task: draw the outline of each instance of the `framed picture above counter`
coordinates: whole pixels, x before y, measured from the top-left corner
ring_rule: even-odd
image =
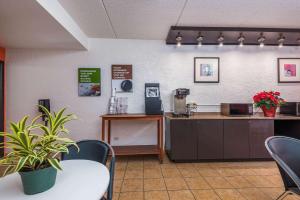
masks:
[[[219,57],[194,57],[194,83],[219,83]]]
[[[300,83],[300,58],[278,58],[278,83]]]

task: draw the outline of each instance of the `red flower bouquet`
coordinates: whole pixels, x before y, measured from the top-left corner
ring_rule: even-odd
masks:
[[[280,92],[276,92],[272,91],[268,92],[263,91],[256,94],[253,98],[255,107],[260,107],[263,111],[265,116],[268,117],[274,117],[276,112],[277,107],[285,103],[285,100],[280,97]]]

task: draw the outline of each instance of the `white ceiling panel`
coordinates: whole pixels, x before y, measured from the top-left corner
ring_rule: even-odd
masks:
[[[175,25],[179,15],[184,5],[185,0],[104,0],[105,5],[108,11],[108,15],[109,15],[118,38],[143,39],[165,39],[167,35],[169,29],[171,25]]]
[[[85,49],[80,43],[45,10],[34,0],[0,0],[0,46],[8,48],[48,48],[71,49]]]
[[[77,23],[84,33],[89,37],[109,38],[113,38],[114,34],[107,17],[101,0],[59,0],[60,3],[64,8]]]
[[[191,26],[232,26],[255,27],[296,28],[300,28],[299,18],[300,18],[300,0],[188,0],[186,7],[180,20],[178,25]]]

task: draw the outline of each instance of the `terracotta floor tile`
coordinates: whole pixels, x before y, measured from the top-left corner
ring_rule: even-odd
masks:
[[[144,179],[144,191],[160,190],[166,190],[166,188],[165,184],[164,179]]]
[[[209,163],[194,163],[194,167],[197,169],[206,168],[211,168]]]
[[[236,173],[242,176],[247,175],[256,175],[252,168],[239,168],[237,169],[233,169],[237,172]]]
[[[228,168],[218,168],[220,169],[216,169],[221,176],[235,176],[239,175],[234,169]]]
[[[120,193],[119,198],[118,200],[144,200],[143,196],[143,192],[123,192],[125,193]]]
[[[260,188],[261,191],[273,199],[275,199],[281,195],[284,191],[284,188]]]
[[[165,164],[166,163],[160,165],[161,169],[165,169],[174,168],[172,169],[176,168],[177,170],[177,167],[175,163],[169,163]]]
[[[125,170],[115,170],[114,180],[115,179],[123,179],[125,174]]]
[[[276,169],[272,168],[256,168],[252,170],[254,171],[256,175],[274,175],[278,174],[278,171]]]
[[[269,176],[262,176],[264,177],[273,184],[273,187],[282,187],[284,186],[282,180],[281,176],[279,175],[273,175]]]
[[[164,179],[165,181],[165,185],[166,183],[167,190],[184,190],[188,189],[188,187],[183,178],[166,178]]]
[[[122,179],[116,179],[118,180],[114,180],[113,189],[114,192],[121,192],[121,189],[123,181]]]
[[[146,169],[160,169],[160,163],[156,160],[148,160],[143,162],[145,163],[143,165],[145,170]]]
[[[196,200],[220,200],[220,199],[216,193],[215,194],[214,190],[192,190],[192,192]]]
[[[143,169],[143,161],[141,160],[139,161],[129,161],[127,165],[127,169]]]
[[[251,183],[247,181],[244,177],[240,176],[234,176],[230,177],[225,177],[226,180],[235,188],[245,188],[254,187]]]
[[[196,177],[201,176],[197,170],[193,168],[179,168],[179,170],[182,176],[185,177]]]
[[[193,163],[176,163],[176,167],[179,169],[184,168],[195,168],[195,164]]]
[[[181,190],[177,191],[168,191],[170,199],[171,200],[195,200],[194,196],[193,195],[190,190]]]
[[[162,173],[160,168],[156,169],[150,168],[152,169],[144,169],[144,178],[160,178],[162,177]]]
[[[215,191],[222,200],[246,200],[237,190],[233,189],[216,189]]]
[[[257,188],[246,188],[242,189],[238,189],[239,193],[245,198],[248,200],[271,200],[271,197],[268,196],[261,191]]]
[[[220,176],[220,175],[217,170],[210,168],[200,168],[202,169],[198,169],[198,173],[199,172],[201,176],[208,177],[216,177]]]
[[[121,189],[121,192],[125,192],[138,191],[143,191],[143,179],[124,179]]]
[[[113,198],[111,199],[115,200],[118,200],[119,198],[120,193],[116,192],[113,193]]]
[[[145,192],[144,197],[145,195],[145,200],[169,200],[169,196],[167,191],[147,191],[149,192]]]
[[[225,178],[221,177],[205,177],[205,179],[212,188],[216,189],[220,189],[233,188],[233,187]]]
[[[127,169],[125,173],[124,179],[139,178],[143,178],[143,169]]]
[[[178,169],[176,168],[162,168],[162,173],[163,177],[169,178],[172,177],[180,177],[181,175]]]
[[[203,179],[205,178],[199,177],[194,177],[192,178],[185,178],[185,182],[187,183],[189,189],[193,190],[196,189],[194,190],[203,189],[211,189],[211,188],[208,183]]]
[[[115,163],[115,169],[118,170],[125,170],[127,166],[127,162],[118,162],[120,163]]]
[[[255,186],[253,187],[275,187],[273,183],[272,183],[263,176],[244,176],[245,179],[253,185]]]

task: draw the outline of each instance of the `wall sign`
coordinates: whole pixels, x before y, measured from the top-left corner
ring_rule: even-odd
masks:
[[[78,95],[81,96],[100,96],[101,94],[101,72],[100,68],[79,68],[78,71]]]
[[[219,58],[217,57],[195,57],[194,60],[194,82],[197,83],[219,83]]]
[[[112,65],[112,90],[114,90],[117,92],[133,92],[133,88],[132,71],[132,65]]]
[[[278,83],[300,83],[300,58],[278,58]]]

